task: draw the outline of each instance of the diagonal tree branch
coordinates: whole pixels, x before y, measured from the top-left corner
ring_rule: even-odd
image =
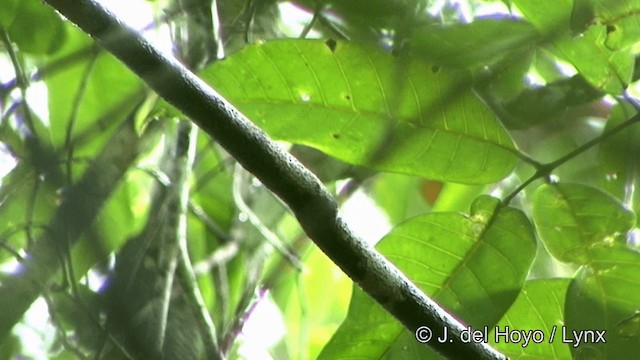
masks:
[[[248,170],[288,205],[309,237],[357,284],[412,332],[425,325],[432,330],[434,338],[444,335],[445,327],[454,343],[441,343],[434,340],[428,344],[444,355],[453,358],[495,359],[504,357],[485,344],[462,341],[460,337],[465,327],[426,296],[393,265],[353,233],[339,215],[337,203],[318,179],[293,157],[281,149],[243,115],[205,83],[173,58],[169,58],[124,24],[95,0],[44,0],[63,15],[99,41],[105,48],[117,57],[148,84],[157,93],[189,117],[201,128],[217,141]]]

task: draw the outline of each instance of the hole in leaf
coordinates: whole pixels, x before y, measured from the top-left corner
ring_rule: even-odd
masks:
[[[617,31],[615,30],[617,29],[615,25],[608,25],[607,24],[606,29],[607,34]]]
[[[345,100],[351,100],[351,96],[349,94],[345,94],[347,95],[344,95]]]
[[[336,140],[341,138],[341,135],[338,133],[333,133],[332,136],[335,140],[336,138]]]
[[[337,46],[337,42],[333,39],[330,38],[325,41],[325,45],[329,48],[331,52],[333,52],[335,51]]]
[[[433,65],[431,68],[432,72],[434,73],[438,73],[440,70],[440,66],[436,65]]]

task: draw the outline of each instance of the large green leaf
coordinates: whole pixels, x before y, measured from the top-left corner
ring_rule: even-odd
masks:
[[[558,260],[580,264],[585,264],[591,262],[590,249],[601,244],[613,244],[625,238],[626,232],[632,228],[635,222],[635,215],[610,195],[595,188],[578,184],[561,183],[541,186],[536,190],[532,200],[533,210],[533,218],[541,238],[549,252]]]
[[[66,25],[67,39],[63,48],[50,60],[54,62],[63,62],[75,57],[61,71],[51,72],[45,79],[48,91],[48,103],[50,119],[49,136],[56,151],[64,147],[67,155],[71,155],[75,158],[91,158],[102,148],[112,132],[125,114],[129,113],[141,99],[142,82],[113,56],[96,48],[92,51],[88,51],[92,45],[90,38],[76,27]],[[84,166],[84,162],[73,162],[74,167]],[[67,145],[73,146],[73,152],[69,152]],[[82,171],[74,171],[76,175]]]
[[[431,213],[414,218],[394,228],[378,245],[378,250],[387,257],[424,291],[465,323],[478,328],[495,325],[511,305],[523,285],[535,253],[535,240],[530,223],[521,211],[507,207],[497,207],[497,200],[483,195],[472,204],[470,216],[457,213]],[[430,349],[418,343],[395,319],[360,290],[355,288],[347,318],[323,351],[319,359],[343,359],[357,357],[361,359],[418,359],[432,353]]]
[[[503,354],[513,359],[571,359],[571,353],[567,344],[562,342],[562,330],[564,322],[565,298],[570,279],[538,279],[527,281],[513,305],[492,331],[488,338],[494,347]],[[512,334],[520,332],[520,337]]]
[[[375,169],[416,175],[438,180],[472,183],[490,183],[505,177],[513,168],[518,158],[513,142],[500,124],[484,104],[471,91],[469,74],[462,71],[450,72],[410,58],[393,56],[373,47],[327,40],[280,40],[251,46],[203,71],[201,76],[274,138],[309,145],[349,163],[369,166]]]
[[[640,327],[637,322],[640,309],[640,254],[621,245],[614,246],[600,245],[590,250],[591,260],[590,264],[583,266],[571,283],[568,290],[565,309],[566,313],[567,338],[571,343],[571,348],[576,359],[627,359],[636,358],[640,349]],[[602,343],[595,334],[596,330],[602,333],[606,343]],[[578,334],[584,337],[578,347]]]
[[[62,18],[45,6],[38,0],[20,0],[17,4],[13,1],[9,1],[3,0],[0,6],[0,20],[4,25],[11,24],[7,30],[11,40],[17,44],[20,50],[27,53],[40,54],[52,53],[58,50],[65,38],[64,24]]]

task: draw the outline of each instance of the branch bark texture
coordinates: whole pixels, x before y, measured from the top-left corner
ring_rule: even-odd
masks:
[[[445,356],[455,358],[495,359],[504,357],[485,344],[461,342],[460,335],[465,327],[426,296],[393,265],[353,233],[339,215],[337,203],[317,177],[285,151],[281,149],[234,107],[205,83],[176,60],[165,55],[120,21],[100,4],[92,0],[44,0],[50,5],[101,43],[105,48],[119,59],[146,82],[148,86],[194,121],[197,125],[215,139],[242,165],[288,205],[309,237],[357,284],[412,332],[422,326],[428,326],[433,332],[434,338],[443,335],[445,326],[453,343],[440,343],[434,340],[428,344]]]

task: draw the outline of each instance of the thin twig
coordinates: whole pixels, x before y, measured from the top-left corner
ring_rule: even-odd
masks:
[[[246,215],[248,220],[254,227],[273,248],[277,250],[285,259],[299,271],[301,271],[303,267],[299,259],[268,227],[264,225],[260,219],[245,202],[242,196],[241,191],[243,172],[238,166],[234,174],[233,188],[232,192],[235,203],[239,210]]]
[[[201,332],[203,336],[207,357],[215,359],[222,359],[219,350],[216,335],[216,328],[207,309],[204,299],[197,284],[196,278],[189,254],[187,242],[187,220],[189,192],[189,187],[185,176],[184,183],[174,185],[181,186],[180,207],[180,214],[178,228],[179,254],[177,271],[180,283],[187,296],[188,302],[192,309]],[[182,132],[187,133],[188,149],[184,163],[185,168],[183,171],[190,171],[192,167],[196,152],[197,132],[197,128],[190,122],[184,121],[180,124]]]
[[[29,83],[28,77],[24,73],[19,56],[15,50],[12,42],[10,39],[8,34],[4,28],[0,26],[0,37],[6,48],[15,71],[18,86],[20,90],[23,101],[21,103],[24,110],[24,114],[29,131],[34,135],[36,134],[32,113],[27,102],[27,90]]]
[[[625,129],[634,124],[640,122],[640,112],[634,116],[601,135],[594,138],[556,160],[552,162],[545,164],[536,163],[536,172],[502,200],[502,205],[508,205],[515,196],[536,180],[545,177],[547,177],[557,168],[570,160],[583,153],[592,147],[601,143]]]

